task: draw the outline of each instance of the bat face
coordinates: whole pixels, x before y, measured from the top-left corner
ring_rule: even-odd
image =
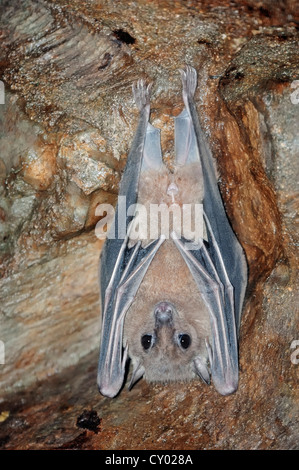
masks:
[[[178,254],[177,249],[172,241],[166,240],[153,260],[140,286],[134,301],[127,313],[124,326],[124,344],[129,344],[129,354],[133,364],[133,382],[137,380],[142,371],[146,381],[155,382],[186,381],[195,377],[198,372],[195,364],[200,361],[207,370],[208,354],[206,343],[210,336],[210,323],[208,310],[184,261]]]
[[[142,376],[152,382],[186,381],[198,376],[208,385],[211,379],[217,391],[225,396],[236,391],[238,384],[238,334],[247,278],[247,268],[244,254],[227,218],[218,187],[214,161],[199,122],[194,100],[197,78],[195,70],[188,66],[182,75],[184,110],[175,120],[175,172],[169,173],[162,161],[159,130],[149,124],[150,110],[150,89],[141,80],[133,89],[135,101],[140,111],[139,122],[121,181],[119,201],[125,199],[125,205],[117,205],[113,227],[109,233],[101,254],[100,273],[102,311],[102,324],[100,354],[98,370],[98,386],[101,393],[109,397],[117,396],[123,385],[128,355],[134,364],[130,387]],[[158,221],[151,209],[171,209],[172,216],[166,225]],[[125,236],[119,222],[125,216]],[[192,228],[186,221],[192,212],[193,216]]]

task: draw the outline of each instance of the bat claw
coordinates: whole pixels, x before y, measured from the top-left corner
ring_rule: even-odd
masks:
[[[134,369],[132,373],[132,375],[128,388],[129,391],[133,388],[134,384],[144,375],[145,371],[144,367],[139,363],[138,363],[136,367]]]
[[[181,78],[183,89],[183,98],[185,105],[187,109],[189,108],[188,101],[188,99],[193,98],[197,85],[197,74],[196,70],[192,67],[188,65],[186,65],[185,69],[179,69],[180,75],[181,73]]]
[[[210,373],[207,364],[199,356],[195,358],[194,361],[195,370],[198,376],[208,385],[210,385]]]

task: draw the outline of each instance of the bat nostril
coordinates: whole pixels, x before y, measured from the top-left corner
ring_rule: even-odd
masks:
[[[167,302],[160,302],[156,307],[154,312],[155,314],[156,322],[163,324],[169,323],[172,321],[173,313],[173,309],[171,305]]]

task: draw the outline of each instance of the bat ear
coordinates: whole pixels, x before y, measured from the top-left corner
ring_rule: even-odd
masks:
[[[206,384],[210,385],[210,374],[208,368],[206,364],[201,358],[200,356],[197,356],[194,360],[195,371],[199,376]]]
[[[139,362],[135,368],[134,368],[131,379],[128,389],[131,390],[136,382],[144,375],[145,371],[144,365],[143,367],[140,362]]]

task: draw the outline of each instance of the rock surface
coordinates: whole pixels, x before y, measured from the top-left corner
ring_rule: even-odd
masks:
[[[5,345],[5,364],[0,364],[0,449],[292,449],[298,447],[298,355],[295,350],[298,338],[298,127],[299,110],[298,33],[295,1],[277,2],[184,1],[86,2],[59,0],[9,1],[1,2],[1,25],[0,77],[5,86],[5,104],[0,104],[0,273],[0,339]],[[136,125],[137,115],[131,96],[131,83],[141,77],[153,83],[152,123],[161,129],[162,148],[165,161],[171,167],[173,150],[173,119],[182,109],[180,78],[177,70],[187,62],[198,70],[199,82],[196,98],[197,106],[218,167],[220,187],[231,222],[246,252],[250,277],[240,336],[240,386],[235,395],[224,397],[200,383],[149,386],[141,380],[130,393],[126,389],[114,400],[101,397],[96,390],[96,368],[100,325],[98,296],[97,265],[102,242],[96,238],[94,228],[98,219],[94,211],[101,202],[115,203],[120,176]]]

